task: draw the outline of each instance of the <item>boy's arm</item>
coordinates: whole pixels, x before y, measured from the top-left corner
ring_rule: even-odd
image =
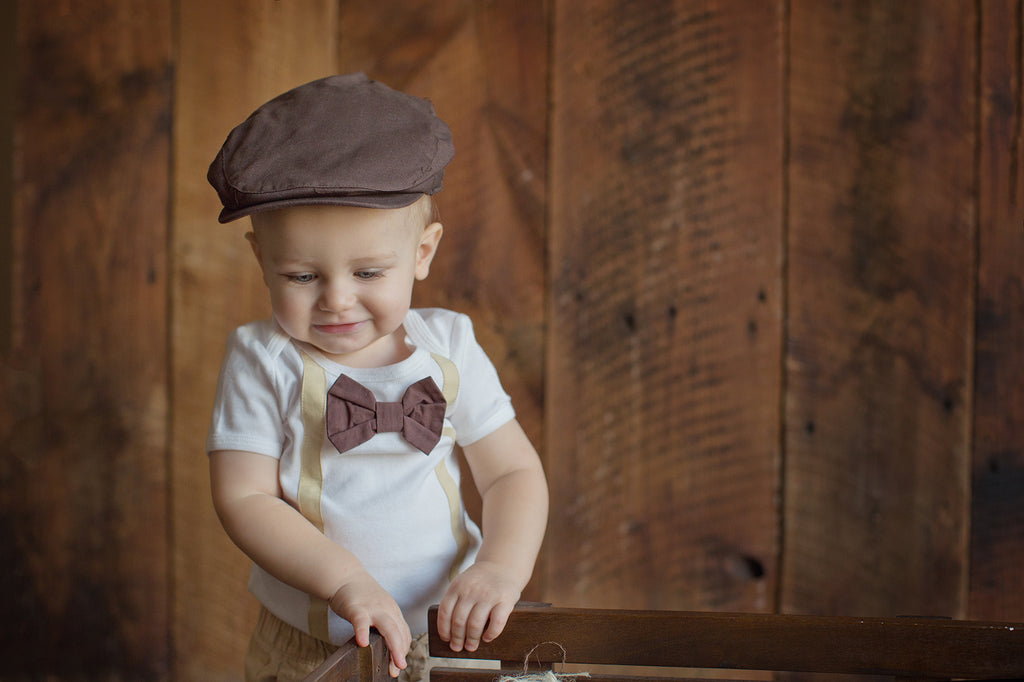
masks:
[[[278,460],[267,456],[248,452],[222,450],[210,453],[211,484],[214,505],[223,526],[235,544],[262,568],[284,582],[315,597],[327,600],[333,610],[353,625],[358,646],[369,645],[369,627],[376,627],[385,639],[392,657],[392,666],[405,668],[405,655],[411,643],[411,636],[401,611],[393,599],[366,571],[359,560],[349,551],[331,541],[296,510],[282,499],[278,479]],[[392,667],[393,677],[397,675],[397,669]]]
[[[438,609],[438,634],[448,642],[453,651],[475,650],[481,641],[491,641],[501,633],[514,606],[531,576],[547,523],[548,495],[545,477],[538,455],[517,421],[513,420],[463,450],[482,499],[482,528],[483,542],[474,564],[453,580]]]

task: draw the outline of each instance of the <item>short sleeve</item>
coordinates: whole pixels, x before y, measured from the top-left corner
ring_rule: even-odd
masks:
[[[456,431],[458,444],[462,446],[468,445],[488,435],[516,417],[510,398],[503,388],[496,369],[476,339],[470,318],[462,314],[455,316],[452,326],[451,346],[460,377],[459,391],[450,420]]]
[[[207,443],[207,453],[217,450],[240,450],[280,458],[285,446],[285,439],[280,398],[276,389],[276,375],[274,358],[251,327],[241,327],[233,332],[228,340],[225,357],[220,373]]]

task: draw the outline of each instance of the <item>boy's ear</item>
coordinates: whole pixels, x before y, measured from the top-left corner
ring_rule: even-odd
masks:
[[[443,233],[443,225],[439,222],[433,222],[425,227],[418,246],[416,261],[415,276],[417,280],[424,280],[428,276],[431,263],[437,251],[438,245]]]

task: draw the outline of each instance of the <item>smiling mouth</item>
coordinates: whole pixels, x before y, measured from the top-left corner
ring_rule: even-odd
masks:
[[[363,322],[354,322],[352,323],[322,325],[315,325],[315,328],[319,331],[330,334],[344,334],[354,332],[364,324]]]

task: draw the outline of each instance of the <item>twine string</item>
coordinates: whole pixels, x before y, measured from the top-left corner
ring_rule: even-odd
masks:
[[[550,644],[558,648],[562,655],[561,665],[565,666],[567,653],[565,647],[554,641],[545,641],[537,644],[528,652],[524,659],[523,674],[503,675],[498,678],[497,682],[570,682],[581,677],[590,678],[590,672],[568,673],[555,673],[551,670],[530,671],[529,666],[530,659],[540,647]],[[538,655],[537,664],[541,662]]]

